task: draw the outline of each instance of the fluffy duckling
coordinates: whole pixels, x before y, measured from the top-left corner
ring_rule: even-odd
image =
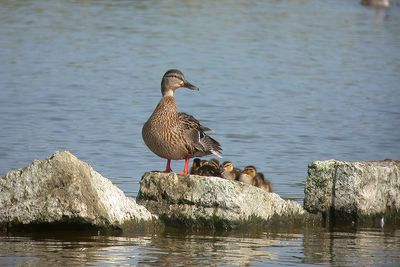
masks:
[[[255,186],[256,184],[256,179],[257,171],[255,167],[251,165],[247,166],[246,166],[243,171],[240,175],[238,181],[239,181]]]
[[[196,172],[197,175],[206,176],[207,176],[221,177],[222,172],[220,164],[218,160],[216,159],[210,159],[212,160],[206,161],[200,166]]]
[[[257,181],[256,185],[262,189],[266,190],[268,192],[272,192],[272,185],[270,181],[266,179],[263,173],[262,172],[258,172],[256,176],[256,181]]]
[[[222,168],[223,166],[222,178],[224,178],[228,180],[238,180],[239,177],[241,173],[241,170],[235,167],[234,166],[231,161],[225,161],[224,163],[223,161]]]
[[[221,166],[219,160],[215,158],[213,158],[209,160],[208,163],[208,164],[212,165],[217,168],[221,168]]]
[[[200,167],[201,167],[201,163],[202,163],[200,158],[195,158],[193,161],[192,165],[190,169],[190,173],[189,171],[190,174],[195,174]]]

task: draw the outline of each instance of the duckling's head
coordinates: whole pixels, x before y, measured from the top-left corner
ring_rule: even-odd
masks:
[[[193,90],[199,90],[198,87],[194,86],[194,85],[187,81],[182,72],[176,69],[169,69],[164,75],[161,82],[161,91],[163,96],[168,95],[173,95],[173,93],[176,89],[184,87]]]
[[[192,166],[196,168],[197,168],[201,166],[201,159],[199,158],[195,158],[193,161],[193,162]]]
[[[223,164],[223,167],[224,171],[231,172],[232,172],[234,167],[232,163],[233,162],[227,161],[226,160]]]
[[[255,178],[257,173],[257,171],[255,167],[251,165],[250,165],[248,166],[247,166],[244,168],[243,173],[247,174],[253,178]]]

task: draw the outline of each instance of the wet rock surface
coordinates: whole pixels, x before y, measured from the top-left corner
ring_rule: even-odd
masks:
[[[132,226],[140,223],[152,221],[153,217],[147,209],[137,204],[133,198],[126,197],[122,191],[105,178],[95,171],[86,163],[81,161],[69,152],[57,152],[47,159],[39,161],[33,161],[30,166],[9,172],[4,176],[0,178],[0,224],[3,229],[32,224],[36,225],[63,224],[88,225],[96,227],[102,227],[121,228],[125,225]]]
[[[306,181],[304,206],[307,211],[314,213],[321,213],[328,219],[334,222],[360,222],[364,220],[373,220],[385,218],[397,220],[400,216],[400,161],[396,160],[349,162],[331,160],[325,161],[316,161],[310,164],[308,168],[308,176]]]
[[[140,183],[140,189],[137,200],[139,204],[143,205],[156,215],[168,226],[177,226],[193,228],[205,228],[226,229],[272,223],[296,223],[314,219],[297,202],[283,199],[276,193],[269,193],[259,188],[244,183],[218,178],[193,175],[179,175],[175,173],[167,173],[149,172],[144,174]]]

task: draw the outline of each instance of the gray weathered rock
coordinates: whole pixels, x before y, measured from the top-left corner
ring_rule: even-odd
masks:
[[[193,175],[178,175],[174,173],[167,174],[163,173],[152,172],[150,173],[145,173],[140,184],[141,185],[137,200],[141,204],[148,208],[153,213],[159,215],[160,219],[167,225],[172,226],[181,226],[201,228],[201,227],[222,228],[234,228],[242,225],[247,226],[253,224],[261,224],[272,222],[272,219],[277,219],[286,223],[302,221],[308,217],[308,213],[297,202],[283,199],[278,195],[274,193],[269,193],[259,188],[239,182],[223,179],[216,177],[208,177]]]
[[[70,222],[88,224],[93,226],[119,228],[124,224],[147,222],[151,221],[153,217],[146,208],[137,204],[134,199],[126,197],[122,191],[112,184],[110,180],[103,177],[87,164],[81,161],[69,152],[58,152],[47,159],[33,162],[30,166],[9,172],[4,176],[0,178],[0,225],[8,227],[24,224],[57,223]]]
[[[320,212],[330,219],[334,218],[337,222],[341,220],[354,220],[365,217],[388,215],[395,215],[400,213],[400,161],[392,160],[377,161],[347,162],[332,160],[326,161],[316,161],[309,165],[308,170],[308,176],[306,181],[304,206],[307,211],[314,213]]]

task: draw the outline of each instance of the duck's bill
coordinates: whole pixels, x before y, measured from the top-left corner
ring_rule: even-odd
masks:
[[[184,86],[186,88],[193,90],[199,90],[199,88],[192,84],[187,81],[185,81]]]

